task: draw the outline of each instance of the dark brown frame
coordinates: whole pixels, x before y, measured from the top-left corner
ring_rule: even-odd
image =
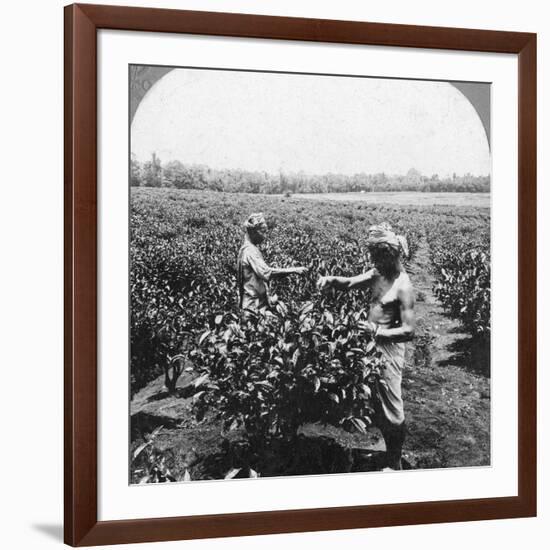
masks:
[[[536,516],[536,34],[524,33],[280,17],[78,4],[65,7],[65,119],[64,232],[65,322],[64,459],[65,543],[76,546],[312,531]],[[519,206],[519,341],[518,496],[512,497],[249,513],[97,522],[97,188],[96,36],[98,29],[184,33],[225,36],[506,53],[518,55],[519,77]]]

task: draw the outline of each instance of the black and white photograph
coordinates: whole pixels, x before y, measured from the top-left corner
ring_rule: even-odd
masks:
[[[550,383],[550,284],[550,217],[549,152],[550,24],[545,2],[463,1],[456,10],[437,0],[370,2],[318,0],[84,0],[7,2],[3,30],[2,127],[4,131],[3,260],[3,506],[2,547],[11,550],[53,550],[66,547],[201,550],[383,550],[463,550],[469,546],[510,550],[550,538],[550,491],[545,466],[550,462],[550,400],[544,398]]]
[[[129,256],[130,414],[129,483],[137,484],[340,474],[401,472],[431,469],[491,466],[491,83],[380,78],[375,75],[302,74],[191,67],[129,65]]]

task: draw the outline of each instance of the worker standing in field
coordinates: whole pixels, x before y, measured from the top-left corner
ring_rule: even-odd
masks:
[[[406,431],[401,385],[405,356],[405,343],[413,338],[415,326],[414,303],[414,291],[408,275],[403,268],[402,260],[408,253],[407,240],[403,237],[395,234],[387,224],[370,227],[367,243],[370,259],[374,267],[365,273],[352,277],[319,277],[318,288],[322,290],[330,288],[345,290],[370,288],[372,292],[368,321],[361,327],[373,337],[386,362],[386,366],[381,375],[386,384],[379,384],[379,391],[376,400],[376,422],[381,430],[386,446],[387,470],[398,470],[402,468],[401,457]]]
[[[242,310],[256,310],[269,306],[269,283],[271,279],[294,274],[302,275],[307,271],[307,267],[278,268],[267,265],[258,246],[265,240],[268,228],[263,213],[250,214],[245,223],[245,234],[244,241],[238,253],[237,266],[237,272],[239,295],[239,304]]]

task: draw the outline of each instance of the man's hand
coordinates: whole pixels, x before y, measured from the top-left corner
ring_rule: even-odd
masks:
[[[306,267],[298,267],[294,268],[294,273],[301,275],[305,274],[308,270],[308,268]]]
[[[317,282],[317,287],[320,292],[332,288],[341,291],[348,291],[354,289],[366,288],[370,286],[374,273],[372,269],[367,272],[353,277],[333,276],[321,276]]]
[[[326,276],[320,276],[317,282],[317,287],[319,291],[327,290],[330,288],[331,284],[331,278]]]
[[[367,322],[358,322],[358,328],[366,333],[371,336],[376,333],[378,326],[376,323],[369,321],[365,321]]]

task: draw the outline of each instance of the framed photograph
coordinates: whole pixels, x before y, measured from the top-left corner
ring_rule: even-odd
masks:
[[[65,543],[79,546],[536,516],[536,35],[525,33],[76,4],[65,7]]]

